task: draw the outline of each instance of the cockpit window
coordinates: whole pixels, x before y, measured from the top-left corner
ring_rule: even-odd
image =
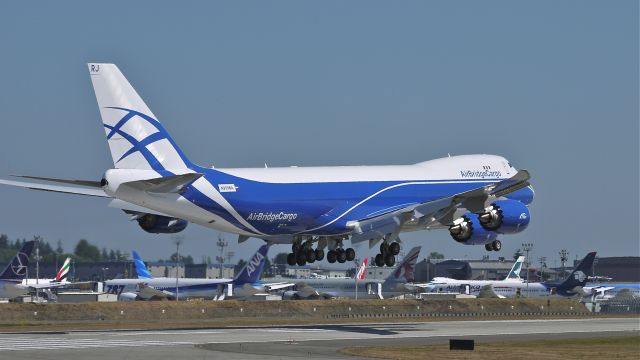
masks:
[[[508,161],[508,166],[511,168],[513,168],[512,164],[509,162]]]

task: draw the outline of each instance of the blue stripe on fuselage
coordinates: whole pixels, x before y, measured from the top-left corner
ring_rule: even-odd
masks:
[[[271,235],[296,234],[318,229],[310,232],[316,235],[327,235],[344,233],[349,230],[346,226],[346,222],[365,218],[376,212],[402,204],[421,203],[456,194],[492,183],[502,179],[472,180],[439,180],[348,182],[314,183],[266,183],[244,179],[215,170],[202,168],[197,170],[215,187],[219,184],[233,184],[239,189],[235,192],[220,193],[245,220],[260,232]],[[241,229],[249,231],[218,204],[191,187],[182,195],[195,204],[222,217]],[[251,214],[275,215],[280,214],[297,216],[294,220],[252,220]]]

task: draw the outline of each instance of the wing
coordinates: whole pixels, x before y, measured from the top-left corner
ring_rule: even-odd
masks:
[[[82,195],[98,197],[104,197],[108,198],[111,196],[108,195],[100,188],[89,187],[85,188],[77,186],[70,186],[52,185],[35,183],[27,182],[6,180],[0,179],[0,184],[20,187],[38,190],[55,192],[62,193]]]
[[[418,225],[426,225],[437,223],[444,225],[449,225],[454,221],[453,216],[456,209],[463,207],[474,213],[478,213],[484,210],[486,201],[491,198],[497,198],[516,191],[529,185],[530,173],[526,170],[520,170],[511,178],[498,182],[446,197],[423,203],[414,204],[370,218],[348,222],[347,226],[353,228],[351,240],[354,243],[370,240],[370,247],[381,239],[387,237],[395,240],[404,224],[410,221]]]
[[[145,300],[156,299],[175,299],[175,294],[171,292],[167,291],[161,291],[154,288],[143,283],[139,284],[139,290],[138,295],[141,299]]]
[[[280,283],[270,283],[264,284],[264,287],[267,292],[273,291],[290,288],[291,288],[297,285],[294,283],[288,283],[282,282]]]

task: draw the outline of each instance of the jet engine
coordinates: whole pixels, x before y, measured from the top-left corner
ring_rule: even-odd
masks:
[[[462,217],[454,221],[453,225],[448,229],[453,239],[466,245],[483,245],[494,241],[497,237],[497,233],[486,229],[481,225],[477,215],[472,213],[465,213]]]
[[[136,219],[140,227],[145,231],[151,233],[177,233],[183,230],[188,226],[188,222],[185,220],[152,214],[144,214]]]
[[[519,201],[515,200],[500,200],[493,203],[485,209],[484,213],[478,215],[478,219],[482,227],[487,230],[494,231],[501,234],[514,234],[522,231],[528,226],[530,219],[529,208]]]
[[[297,300],[301,299],[301,298],[297,291],[285,291],[282,296],[282,299],[285,300]]]
[[[118,297],[118,301],[136,301],[137,299],[137,294],[130,292],[122,292]]]

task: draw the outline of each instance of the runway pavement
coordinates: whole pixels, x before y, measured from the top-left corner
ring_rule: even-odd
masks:
[[[119,331],[0,334],[0,359],[67,359],[71,358],[116,359],[153,359],[176,356],[182,359],[265,359],[342,357],[335,352],[343,346],[361,346],[404,343],[444,343],[450,338],[469,338],[488,341],[515,339],[543,339],[563,337],[606,336],[625,334],[640,334],[640,318],[631,318],[601,318],[554,320],[532,320],[450,321],[411,323],[268,327],[244,327],[190,330],[134,331]]]

